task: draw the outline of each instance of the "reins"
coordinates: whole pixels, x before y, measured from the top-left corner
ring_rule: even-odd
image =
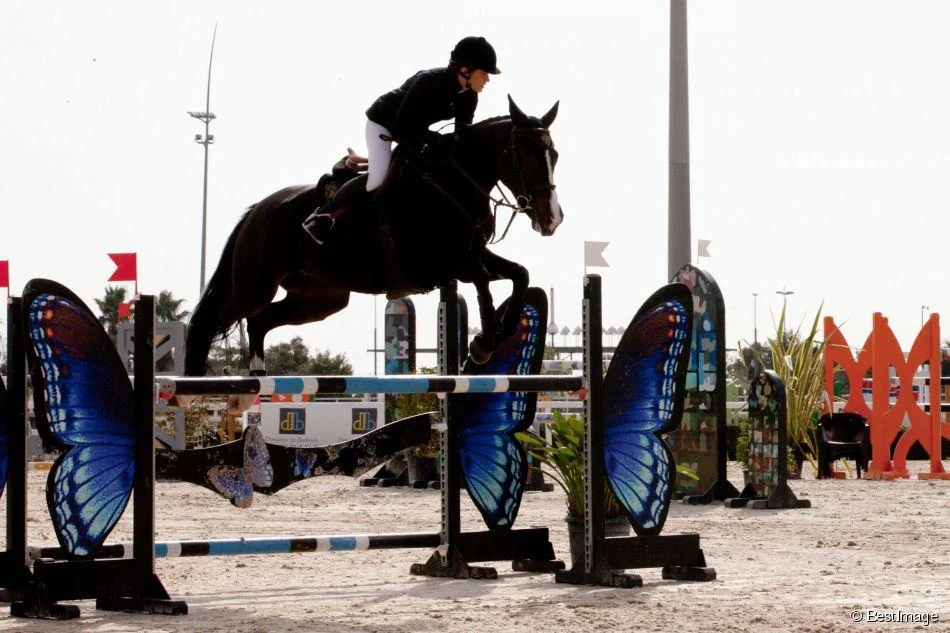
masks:
[[[518,137],[523,137],[541,144],[547,148],[551,147],[550,138],[543,128],[520,129],[513,126],[510,134],[508,143],[498,160],[499,169],[506,156],[510,156],[513,167],[524,193],[516,195],[513,203],[497,181],[491,190],[486,191],[457,161],[454,156],[449,155],[447,162],[461,175],[485,198],[491,202],[492,230],[485,245],[493,245],[502,241],[507,235],[518,213],[527,213],[534,208],[530,205],[533,201],[532,193],[555,190],[555,183],[547,183],[528,188],[521,167],[512,150]],[[423,179],[463,213],[466,218],[475,227],[481,224],[474,219],[464,205],[427,173],[423,170]],[[511,209],[512,213],[502,233],[498,237],[496,229],[499,206]],[[403,151],[424,163],[432,161],[407,147],[403,147]],[[540,141],[530,134],[540,132]],[[491,192],[498,189],[499,197],[494,197]]]
[[[493,188],[498,190],[501,199],[492,196],[490,191],[485,191],[457,162],[454,157],[450,156],[449,160],[453,167],[469,181],[473,187],[492,202],[492,233],[485,245],[493,245],[499,243],[507,234],[514,220],[518,213],[526,213],[533,208],[529,205],[531,196],[516,196],[516,203],[511,202],[504,191],[497,182]],[[495,239],[496,235],[497,216],[499,207],[504,207],[512,209],[512,213],[501,236]],[[519,198],[526,197],[526,204],[521,204]],[[502,155],[508,154],[508,147]]]
[[[449,160],[455,169],[467,179],[481,194],[492,202],[492,233],[486,245],[493,245],[502,241],[506,236],[518,213],[527,213],[533,209],[531,205],[533,198],[530,193],[544,191],[553,191],[557,186],[553,183],[547,183],[530,188],[527,185],[521,167],[512,150],[518,137],[524,137],[534,142],[539,142],[547,148],[551,146],[550,138],[543,128],[533,128],[529,130],[520,129],[513,127],[510,134],[509,141],[498,162],[499,168],[506,155],[511,157],[512,165],[520,183],[524,194],[515,195],[515,203],[511,202],[502,187],[496,182],[493,189],[497,189],[501,199],[493,197],[489,191],[485,191],[457,162],[454,157],[450,155]],[[496,238],[497,215],[499,206],[511,209],[512,213],[501,235]],[[540,142],[527,132],[541,132]]]

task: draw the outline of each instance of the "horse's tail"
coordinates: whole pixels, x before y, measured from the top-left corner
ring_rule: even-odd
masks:
[[[217,267],[207,284],[199,301],[190,319],[186,343],[185,366],[185,375],[200,376],[206,373],[207,359],[213,342],[217,337],[227,334],[234,322],[232,317],[225,314],[224,309],[232,294],[233,284],[232,272],[237,236],[253,209],[252,205],[239,221],[227,240]]]

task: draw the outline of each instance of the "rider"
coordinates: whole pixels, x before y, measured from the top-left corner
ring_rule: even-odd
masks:
[[[400,87],[381,96],[367,109],[366,137],[369,159],[366,192],[374,191],[383,184],[390,166],[393,140],[417,151],[444,147],[445,137],[428,129],[431,124],[455,117],[455,134],[473,121],[479,94],[489,81],[491,74],[499,74],[494,49],[484,37],[469,36],[460,40],[452,51],[448,67],[419,71],[404,82]],[[321,213],[322,209],[317,209],[304,223],[304,227],[319,244],[323,243],[324,233],[332,227],[333,221],[329,214]]]

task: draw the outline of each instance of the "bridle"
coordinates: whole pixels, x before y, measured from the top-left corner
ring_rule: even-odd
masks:
[[[553,149],[553,142],[546,128],[519,128],[513,126],[509,138],[509,142],[499,158],[498,165],[499,173],[506,156],[510,157],[512,167],[524,193],[516,194],[514,202],[510,201],[504,190],[497,182],[493,188],[498,190],[500,198],[492,197],[491,191],[486,191],[458,164],[453,156],[449,159],[454,168],[460,173],[484,196],[492,202],[493,229],[487,245],[497,244],[505,238],[517,214],[522,213],[526,214],[533,209],[534,194],[552,191],[557,187],[553,182],[544,183],[528,188],[522,169],[514,151],[518,139],[525,138],[543,148],[545,152]],[[497,223],[497,215],[499,206],[511,209],[512,213],[500,237],[496,237],[494,227]]]

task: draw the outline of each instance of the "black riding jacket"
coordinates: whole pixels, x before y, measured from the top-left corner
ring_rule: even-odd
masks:
[[[435,140],[434,133],[429,131],[429,126],[435,122],[455,118],[456,131],[472,123],[478,99],[478,94],[471,90],[461,91],[456,70],[448,68],[438,68],[418,72],[407,80],[398,88],[379,97],[366,112],[367,117],[372,121],[387,128],[398,142],[418,146]]]

